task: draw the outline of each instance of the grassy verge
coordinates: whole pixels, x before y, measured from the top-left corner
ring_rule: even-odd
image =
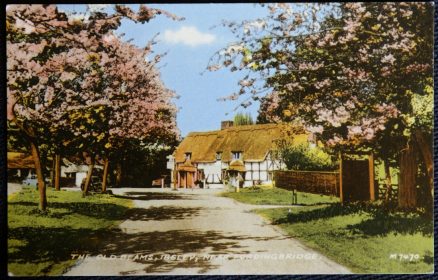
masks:
[[[28,276],[41,275],[60,275],[76,261],[71,260],[71,254],[78,253],[84,254],[100,246],[97,233],[119,224],[124,218],[126,211],[132,206],[130,200],[116,198],[109,195],[93,195],[85,198],[81,198],[81,192],[59,191],[47,190],[48,208],[47,213],[41,213],[38,209],[38,192],[33,189],[26,188],[8,199],[8,271],[17,276],[24,275]]]
[[[235,192],[225,192],[221,194],[222,196],[232,198],[240,202],[251,204],[264,205],[291,205],[292,199],[292,192],[290,191],[273,187],[253,187],[249,188],[242,188],[239,193]],[[298,205],[314,205],[332,203],[339,202],[339,198],[323,195],[313,194],[309,193],[297,192],[297,201]]]
[[[351,269],[354,273],[427,273],[433,271],[433,228],[432,219],[424,217],[419,214],[389,213],[377,207],[342,206],[338,203],[324,206],[311,206],[291,209],[292,213],[288,213],[288,209],[260,209],[255,211],[279,226],[289,235],[302,241],[303,243]]]

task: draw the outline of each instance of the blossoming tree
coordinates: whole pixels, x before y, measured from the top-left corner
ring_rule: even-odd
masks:
[[[429,198],[433,195],[432,153],[431,148],[432,109],[433,7],[428,3],[343,3],[339,4],[310,4],[302,5],[274,4],[268,5],[269,14],[266,18],[240,23],[225,23],[237,34],[238,42],[218,52],[210,62],[210,70],[228,67],[232,71],[247,71],[248,75],[239,82],[241,89],[229,98],[245,94],[255,100],[262,99],[263,119],[273,121],[286,121],[299,120],[309,131],[314,133],[329,146],[336,150],[348,151],[355,150],[371,151],[384,160],[389,179],[389,160],[398,158],[401,177],[399,184],[399,207],[416,207],[416,179],[418,166],[416,151],[420,151],[422,161],[429,179],[428,184]],[[269,96],[259,96],[267,90],[271,92]]]
[[[113,134],[122,137],[134,137],[145,131],[130,127],[130,121],[141,121],[138,126],[144,125],[148,129],[156,127],[159,122],[159,118],[152,119],[151,115],[157,116],[161,108],[172,108],[169,99],[171,95],[160,82],[153,64],[133,66],[127,56],[135,54],[135,64],[143,53],[121,42],[112,33],[120,26],[122,18],[128,18],[136,22],[147,22],[158,14],[164,14],[179,19],[161,10],[151,9],[142,4],[136,13],[126,6],[116,5],[114,13],[109,14],[96,10],[77,16],[60,12],[54,5],[7,5],[7,12],[7,116],[26,136],[34,158],[40,196],[39,208],[44,210],[47,205],[43,170],[40,158],[39,145],[49,142],[52,138],[62,139],[62,145],[86,150],[94,161],[95,152],[111,145],[109,135]],[[138,110],[136,115],[129,115],[123,110],[133,108],[130,112],[134,114],[134,107]],[[140,70],[136,75],[128,70]],[[119,124],[123,132],[116,129]],[[130,49],[123,53],[123,48]],[[162,127],[167,128],[163,123]]]

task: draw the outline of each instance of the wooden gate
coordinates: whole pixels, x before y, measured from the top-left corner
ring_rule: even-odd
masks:
[[[341,202],[356,201],[375,201],[374,170],[374,162],[372,154],[366,159],[346,159],[341,156],[340,165],[340,196]]]

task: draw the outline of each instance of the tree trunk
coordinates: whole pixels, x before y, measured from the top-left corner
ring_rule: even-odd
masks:
[[[422,157],[423,160],[425,164],[428,181],[429,187],[428,185],[431,201],[433,201],[434,193],[434,186],[433,163],[432,144],[432,140],[429,136],[428,138],[425,133],[419,130],[418,129],[415,133],[416,141],[418,143],[418,147],[421,153]]]
[[[61,158],[59,154],[56,154],[55,157],[55,180],[54,184],[55,190],[59,191],[60,189],[60,182],[61,164]]]
[[[104,161],[104,166],[102,182],[102,193],[105,193],[107,189],[107,182],[108,172],[109,162],[108,158],[105,158]]]
[[[88,168],[86,180],[84,186],[83,193],[83,197],[85,197],[88,193],[89,186],[91,181],[92,174],[94,166],[94,159],[95,158],[91,157],[91,162],[88,166]]]
[[[122,166],[121,162],[119,162],[117,163],[116,172],[116,185],[117,187],[121,187],[122,175]]]
[[[52,166],[50,174],[51,178],[50,183],[52,188],[54,188],[55,176],[56,162],[55,157],[52,157]]]
[[[36,144],[31,140],[30,142],[32,154],[35,166],[37,178],[37,185],[39,193],[40,200],[39,201],[39,209],[43,211],[45,211],[47,207],[46,189],[44,177],[42,167],[39,151],[39,150]]]
[[[385,202],[388,203],[391,197],[392,191],[392,183],[390,170],[389,161],[390,160],[386,159],[384,161],[384,169],[385,177],[386,189],[385,198]]]
[[[413,144],[411,141],[406,148],[401,152],[400,159],[400,178],[399,183],[398,204],[400,208],[413,208],[417,206],[416,195],[416,176],[418,167],[416,160],[416,155]]]

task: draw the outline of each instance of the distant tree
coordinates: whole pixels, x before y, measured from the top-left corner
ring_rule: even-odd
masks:
[[[234,117],[234,125],[238,126],[241,125],[250,125],[254,124],[254,122],[250,113],[242,114],[244,113],[237,113]]]

